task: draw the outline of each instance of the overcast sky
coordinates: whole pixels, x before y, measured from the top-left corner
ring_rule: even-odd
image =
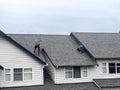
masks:
[[[70,34],[70,32],[119,32],[120,30],[120,0],[0,0],[0,29],[6,33],[30,33],[49,34]]]

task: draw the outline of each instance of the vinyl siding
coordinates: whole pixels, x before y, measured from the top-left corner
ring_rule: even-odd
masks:
[[[108,63],[111,62],[116,62],[120,63],[120,60],[97,60],[98,66],[90,67],[88,69],[88,77],[91,78],[95,79],[108,78],[120,78],[120,74],[109,74],[108,70],[109,72]],[[102,63],[106,63],[107,65],[107,73],[103,73],[102,70]]]
[[[65,78],[65,72],[64,67],[60,67],[56,69],[56,83],[55,81],[56,84],[69,83],[78,83],[82,82],[80,83],[85,82],[91,82],[93,81],[89,78],[85,77],[83,77],[82,73],[83,75],[82,70],[83,70],[81,66],[81,78]]]
[[[4,70],[0,71],[0,87],[7,87],[22,86],[37,85],[42,85],[44,84],[43,77],[44,79],[43,72],[43,68],[44,66],[39,62],[35,60],[30,56],[23,51],[18,48],[12,44],[8,41],[0,37],[0,63],[4,68],[8,68],[11,69],[12,77],[10,82],[8,82],[4,81]],[[13,81],[13,69],[15,68],[32,68],[32,80],[30,81]]]
[[[120,61],[118,60],[110,61],[112,60],[99,60],[97,61],[98,65],[99,66],[95,66],[87,67],[87,77],[83,77],[83,69],[81,66],[81,78],[65,78],[65,72],[64,67],[61,67],[57,68],[55,74],[56,72],[56,77],[55,82],[56,84],[69,83],[75,83],[88,82],[92,82],[94,78],[95,79],[112,78],[120,78],[120,74],[109,74],[108,71],[109,67],[108,69],[108,62],[119,62],[120,64]],[[105,75],[102,71],[102,63],[107,63],[107,72]]]

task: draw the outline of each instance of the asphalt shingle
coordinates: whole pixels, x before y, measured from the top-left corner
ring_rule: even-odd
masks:
[[[41,46],[42,49],[43,47],[51,59],[54,65],[57,66],[87,66],[96,65],[96,62],[90,58],[90,57],[86,52],[82,54],[77,50],[78,46],[78,45],[70,36],[66,35],[49,35],[33,34],[10,34],[9,36],[13,38],[14,40],[27,49],[31,52],[33,53],[35,42],[35,38],[41,38],[42,42],[40,42]]]
[[[115,78],[117,79],[112,78],[110,79],[106,78],[108,79],[94,79],[94,81],[102,88],[106,88],[115,87],[117,87],[115,88],[120,87],[120,78]]]
[[[96,58],[120,58],[120,34],[118,33],[86,33],[74,32],[70,34],[73,35],[78,39],[76,40],[79,40],[83,45],[84,43],[84,45],[89,52]]]

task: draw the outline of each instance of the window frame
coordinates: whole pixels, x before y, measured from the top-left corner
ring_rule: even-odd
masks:
[[[24,78],[23,73],[23,68],[13,68],[13,80],[15,82],[25,81],[23,79]],[[22,76],[22,80],[17,80],[17,81],[14,79],[15,77],[14,78],[15,75],[14,70],[17,69],[22,69]]]
[[[11,75],[11,69],[10,68],[5,68],[4,71],[4,81],[6,82],[11,82],[12,81],[11,77],[12,73]],[[8,81],[6,79],[6,75],[10,75],[10,80]],[[10,71],[10,73],[6,73],[6,70],[9,69]]]
[[[88,77],[88,68],[87,67],[83,67],[82,70],[82,75],[84,78]],[[86,72],[86,76],[84,76],[85,74]]]
[[[28,81],[32,81],[33,80],[33,69],[31,68],[13,68],[13,81],[15,82]],[[14,78],[14,69],[22,69],[22,80],[15,81]],[[32,76],[31,75],[31,80],[25,80],[25,75],[23,75],[27,73],[30,73]],[[24,73],[25,69],[31,69],[31,72],[25,72]]]
[[[110,62],[107,64],[114,63],[115,65],[114,69],[115,67],[115,73],[110,73],[110,69],[109,70],[109,74],[120,74],[120,72],[118,72],[118,68],[120,68],[120,64],[119,66],[118,65],[120,62]],[[110,68],[109,66],[108,64],[108,68]]]
[[[66,67],[64,68],[65,72],[65,78],[70,79],[70,78],[66,77],[66,73],[68,72],[72,72],[72,77],[71,78],[73,78],[73,67],[68,66],[68,67]],[[69,67],[72,69],[71,70],[71,71],[66,69]]]
[[[23,71],[23,81],[31,81],[33,79],[33,75],[32,68],[24,68]],[[31,74],[31,79],[29,80],[25,80],[25,74]],[[25,72],[25,69],[31,69],[31,72]]]
[[[103,74],[107,74],[107,63],[103,62],[105,63],[102,63],[102,72]],[[104,72],[104,70],[105,70],[105,71]]]
[[[64,77],[67,79],[77,79],[81,78],[81,67],[79,67],[80,69],[80,77],[79,78],[75,78],[74,75],[74,67],[78,67],[76,66],[69,66],[65,67],[64,68]],[[71,70],[72,73],[72,77],[71,78],[67,78],[66,75],[66,68],[68,67],[69,67],[73,68]]]

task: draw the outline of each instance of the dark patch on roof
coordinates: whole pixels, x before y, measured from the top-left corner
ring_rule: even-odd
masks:
[[[81,42],[92,55],[96,58],[105,58],[110,59],[108,58],[113,59],[111,58],[116,59],[120,58],[120,34],[118,33],[86,33],[72,32],[74,33],[70,33],[75,36],[79,42],[79,43]]]
[[[49,56],[52,61],[52,63],[56,66],[89,66],[96,65],[96,62],[93,60],[91,58],[86,52],[82,54],[81,54],[77,51],[78,45],[70,36],[64,35],[49,35],[33,34],[10,34],[9,36],[11,37],[17,42],[25,48],[29,50],[31,52],[33,52],[34,43],[35,41],[33,40],[37,37],[41,38],[42,42],[40,42],[41,46],[41,48],[45,48],[44,49]]]
[[[120,78],[114,78],[112,79],[94,79],[95,82],[102,88],[110,88],[111,87],[112,88],[117,87],[115,88],[120,87]]]
[[[24,47],[24,46],[20,44],[16,41],[14,40],[10,37],[1,31],[0,30],[0,35],[4,38],[9,41],[16,46],[28,54],[34,58],[38,61],[45,65],[46,63],[46,62],[42,60],[38,57],[34,55],[34,54],[29,51],[30,50]]]
[[[45,84],[43,85],[35,86],[21,87],[6,88],[1,88],[0,90],[99,90],[97,86],[93,83],[92,82],[86,83],[71,84],[61,84],[57,85],[59,84],[54,84],[47,72],[45,70],[45,76],[44,74],[45,78]]]

